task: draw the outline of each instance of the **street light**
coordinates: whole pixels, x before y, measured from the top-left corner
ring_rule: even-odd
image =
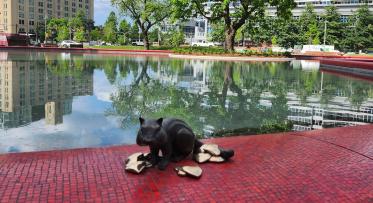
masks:
[[[44,43],[46,44],[47,29],[47,5],[46,7],[47,3],[45,1],[44,3],[44,22],[45,34],[44,32],[45,36]]]
[[[324,23],[325,23],[324,26],[324,40],[323,45],[324,43],[324,48],[325,50],[326,41],[326,37],[327,23],[329,21],[325,20]]]

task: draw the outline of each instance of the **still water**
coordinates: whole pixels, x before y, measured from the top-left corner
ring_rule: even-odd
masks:
[[[134,144],[138,125],[138,116],[157,118],[162,117],[178,117],[188,122],[199,137],[226,136],[237,134],[256,134],[285,131],[319,129],[340,126],[362,125],[373,122],[373,83],[366,80],[361,80],[324,72],[317,61],[267,62],[244,62],[240,63],[197,60],[182,60],[163,57],[127,56],[115,56],[84,54],[21,52],[0,52],[0,153],[34,151],[130,144]]]

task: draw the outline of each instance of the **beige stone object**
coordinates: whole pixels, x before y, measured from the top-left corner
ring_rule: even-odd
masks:
[[[195,155],[195,160],[199,163],[204,163],[208,161],[209,161],[210,157],[211,159],[211,154],[207,153],[199,153]]]
[[[131,162],[127,164],[126,165],[125,170],[130,172],[138,174],[142,172],[144,170],[145,166],[145,162],[143,161],[140,161],[136,162]]]
[[[214,156],[219,156],[220,154],[220,150],[218,146],[219,145],[214,144],[205,144],[201,146],[200,149],[202,152],[206,152]]]
[[[125,162],[126,164],[130,164],[133,163],[138,162],[138,158],[141,156],[143,156],[143,153],[139,152],[135,153],[131,155],[127,158]]]
[[[223,158],[219,156],[212,156],[209,160],[209,162],[215,162],[220,163],[225,161],[224,158]]]
[[[198,178],[202,175],[202,169],[200,167],[196,166],[183,166],[181,169],[187,174],[191,176],[191,177]]]

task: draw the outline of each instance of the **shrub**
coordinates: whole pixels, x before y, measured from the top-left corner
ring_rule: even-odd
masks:
[[[237,52],[231,53],[227,51],[222,47],[177,47],[179,48],[175,48],[172,50],[176,53],[183,54],[190,54],[211,55],[223,55],[244,56],[255,56],[274,57],[278,57],[283,56],[288,57],[292,55],[288,52],[280,52],[282,53],[277,52],[273,52],[272,49],[267,49],[262,51],[256,50],[245,50],[241,52]]]

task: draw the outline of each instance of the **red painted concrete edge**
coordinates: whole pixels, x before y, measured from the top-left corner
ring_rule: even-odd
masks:
[[[320,62],[321,64],[337,66],[344,67],[357,68],[362,69],[373,70],[373,61],[371,62],[350,60],[346,59],[336,60],[338,59],[321,59]]]

